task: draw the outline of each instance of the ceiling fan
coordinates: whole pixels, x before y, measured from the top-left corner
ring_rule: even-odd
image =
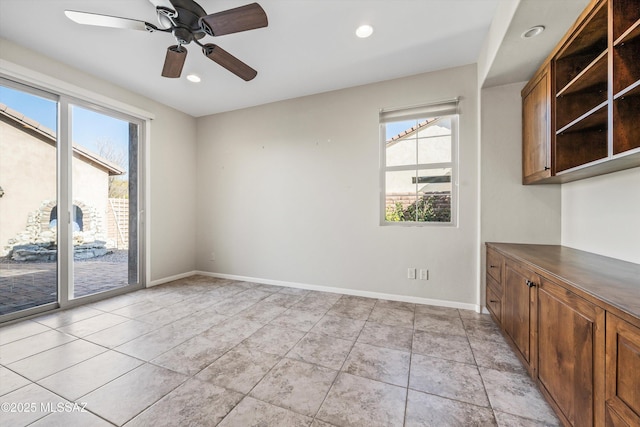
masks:
[[[217,36],[240,32],[264,27],[268,25],[266,13],[258,3],[254,3],[212,14],[207,14],[201,6],[192,0],[148,0],[154,5],[156,9],[159,26],[138,20],[71,10],[66,10],[65,15],[70,19],[79,24],[148,31],[153,32],[158,31],[172,33],[178,44],[168,47],[162,72],[162,77],[175,78],[180,77],[187,54],[187,49],[183,46],[193,42],[200,46],[204,55],[210,59],[246,81],[252,80],[257,75],[257,71],[218,46],[210,43],[202,44],[199,40],[206,35]]]

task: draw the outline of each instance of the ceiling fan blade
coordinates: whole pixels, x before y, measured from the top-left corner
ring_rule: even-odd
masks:
[[[217,36],[245,31],[265,27],[268,25],[268,20],[265,12],[258,3],[253,3],[247,5],[216,13],[200,18],[200,24],[203,30],[212,36]]]
[[[78,24],[98,26],[125,29],[139,30],[144,31],[144,30],[151,31],[156,27],[146,22],[132,19],[111,16],[71,10],[65,10],[65,15],[70,19]]]
[[[246,81],[249,81],[256,77],[257,71],[252,68],[240,60],[218,46],[213,44],[205,44],[203,47],[203,52],[208,58],[217,63],[239,77]]]
[[[187,54],[187,50],[183,47],[179,45],[174,45],[167,48],[165,60],[162,72],[162,77],[173,78],[179,78],[181,74],[186,58]]]

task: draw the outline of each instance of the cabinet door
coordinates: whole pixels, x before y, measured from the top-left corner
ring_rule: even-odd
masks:
[[[606,322],[606,426],[640,426],[640,328],[629,323],[608,312]]]
[[[532,337],[532,332],[531,324],[535,325],[535,312],[532,311],[532,307],[535,307],[535,286],[538,280],[538,276],[532,271],[509,259],[505,261],[504,308],[502,318],[505,331],[510,336],[526,362],[531,364],[530,355],[535,353],[531,347]]]
[[[522,115],[523,127],[522,154],[523,184],[529,184],[551,176],[551,83],[548,65],[543,72],[523,89],[522,96]]]
[[[547,392],[569,424],[573,426],[594,426],[594,419],[602,419],[604,408],[601,403],[604,392],[604,360],[605,314],[604,310],[552,282],[542,279],[538,291],[538,360],[537,364],[538,376],[543,388]]]

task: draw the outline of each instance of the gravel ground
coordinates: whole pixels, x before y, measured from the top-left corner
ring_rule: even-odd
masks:
[[[76,262],[99,262],[122,263],[126,263],[128,260],[128,251],[124,250],[115,250],[100,257],[92,258],[81,260],[76,260]],[[26,265],[30,264],[29,262],[12,260],[9,256],[0,257],[0,264],[13,264]],[[47,263],[55,263],[55,261],[50,261]],[[42,261],[38,261],[38,263],[45,263]]]

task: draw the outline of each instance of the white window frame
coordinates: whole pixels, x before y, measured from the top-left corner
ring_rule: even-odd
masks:
[[[380,143],[380,226],[402,226],[457,227],[458,221],[458,190],[459,184],[458,179],[459,159],[458,155],[459,125],[459,98],[452,99],[421,105],[409,107],[381,109],[379,113]],[[438,169],[451,168],[451,222],[410,221],[386,221],[386,172],[397,171]],[[423,119],[432,117],[446,117],[451,119],[451,161],[446,163],[416,164],[397,166],[387,166],[386,157],[386,124],[415,119]]]

